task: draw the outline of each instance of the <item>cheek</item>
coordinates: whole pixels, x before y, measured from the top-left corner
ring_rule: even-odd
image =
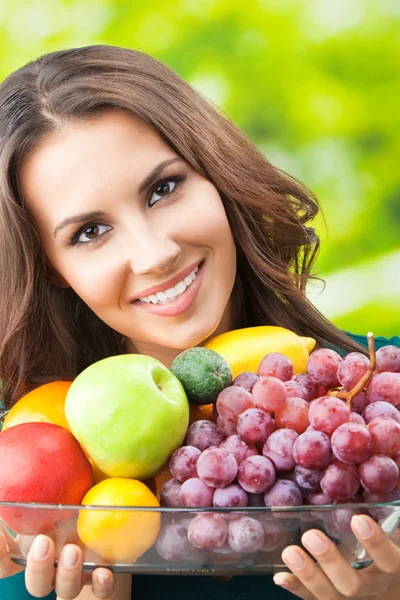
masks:
[[[82,300],[91,308],[95,311],[100,308],[111,308],[117,305],[123,279],[123,271],[113,259],[104,252],[101,261],[94,255],[99,251],[93,251],[93,257],[84,257],[76,256],[66,264],[62,265],[59,271]]]

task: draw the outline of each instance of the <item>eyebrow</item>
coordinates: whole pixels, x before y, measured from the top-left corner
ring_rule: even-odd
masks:
[[[101,211],[93,211],[89,212],[81,213],[63,219],[56,227],[53,233],[53,237],[56,237],[59,231],[69,225],[83,222],[88,220],[105,218],[105,213]],[[153,170],[149,173],[139,186],[139,194],[142,194],[148,187],[152,185],[166,167],[176,162],[185,162],[181,157],[174,157],[174,158],[163,161],[156,165]]]

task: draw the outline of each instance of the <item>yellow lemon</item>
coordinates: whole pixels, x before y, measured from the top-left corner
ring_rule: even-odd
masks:
[[[4,421],[3,430],[22,423],[33,422],[46,422],[61,426],[70,430],[68,423],[65,416],[64,408],[66,395],[73,381],[60,381],[52,382],[39,386],[26,394],[18,400],[8,413]]]
[[[124,511],[116,509],[114,510],[81,510],[78,517],[77,530],[79,538],[86,547],[105,559],[114,562],[133,563],[154,544],[159,534],[161,522],[161,515],[158,511],[151,512],[136,510]],[[82,505],[146,507],[160,507],[159,503],[156,497],[144,483],[137,480],[125,478],[108,478],[92,487],[83,498]]]
[[[317,342],[312,338],[299,336],[286,328],[274,326],[259,326],[247,328],[238,329],[215,336],[204,345],[222,355],[231,367],[233,378],[245,371],[257,372],[258,366],[265,355],[272,352],[278,352],[284,354],[292,361],[295,374],[306,372],[309,355]]]

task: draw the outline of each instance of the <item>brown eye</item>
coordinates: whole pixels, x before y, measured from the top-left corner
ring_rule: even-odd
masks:
[[[156,194],[162,196],[162,195],[170,193],[170,183],[168,182],[169,183],[164,183],[158,186],[157,187],[155,191]]]
[[[152,206],[158,202],[162,198],[172,193],[178,184],[177,180],[173,179],[166,181],[159,184],[154,188],[149,201],[149,205]]]
[[[92,239],[98,236],[99,228],[97,225],[94,225],[87,228],[83,231],[84,235],[85,235],[90,239]]]

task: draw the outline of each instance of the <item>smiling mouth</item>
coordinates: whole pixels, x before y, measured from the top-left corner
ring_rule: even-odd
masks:
[[[201,261],[198,266],[194,268],[192,272],[181,281],[174,286],[164,291],[159,292],[135,300],[134,303],[138,302],[142,303],[158,305],[164,305],[172,303],[182,296],[193,283],[197,276],[197,274],[204,261]]]

